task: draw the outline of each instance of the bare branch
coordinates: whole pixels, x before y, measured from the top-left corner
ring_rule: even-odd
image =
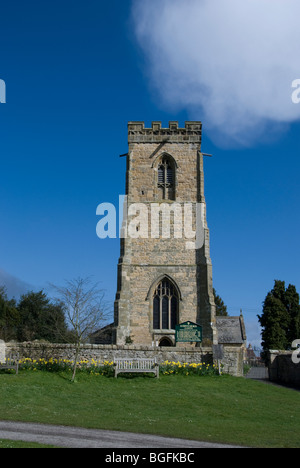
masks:
[[[64,306],[67,321],[72,330],[73,342],[75,345],[75,357],[72,381],[74,380],[76,371],[77,360],[81,343],[85,341],[92,332],[104,325],[107,315],[107,307],[104,300],[104,291],[98,287],[98,283],[93,284],[90,278],[78,278],[66,281],[66,285],[61,287],[51,285],[58,295],[58,299]]]

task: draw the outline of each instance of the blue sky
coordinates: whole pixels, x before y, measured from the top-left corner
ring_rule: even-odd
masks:
[[[112,308],[116,287],[119,239],[100,240],[96,235],[96,207],[103,202],[118,203],[118,196],[125,191],[125,159],[118,156],[127,152],[127,121],[142,120],[148,126],[157,119],[166,127],[170,120],[178,120],[181,127],[186,120],[203,120],[203,151],[214,155],[205,159],[205,188],[208,224],[210,228],[214,286],[227,305],[231,316],[243,309],[248,333],[248,341],[258,345],[260,340],[256,314],[261,313],[262,302],[276,278],[294,284],[300,292],[299,217],[300,106],[291,102],[291,81],[300,77],[299,33],[288,14],[285,22],[280,2],[274,0],[278,10],[269,16],[268,41],[263,40],[265,32],[258,14],[256,34],[266,46],[267,61],[257,44],[255,60],[251,49],[229,46],[218,55],[224,34],[232,37],[232,44],[237,44],[233,33],[227,35],[218,28],[218,46],[203,32],[199,38],[190,26],[191,17],[196,18],[203,27],[213,18],[217,24],[220,0],[210,2],[211,11],[203,9],[208,2],[191,0],[184,2],[160,0],[159,18],[154,8],[158,1],[102,0],[23,1],[15,0],[1,4],[0,52],[0,78],[6,82],[6,104],[0,104],[0,149],[1,165],[0,204],[0,280],[7,285],[9,292],[17,294],[27,289],[47,289],[49,282],[60,285],[68,278],[91,276],[106,290],[106,298]],[[283,41],[281,51],[275,41],[276,54],[271,46],[279,21],[283,34],[288,26],[290,44]],[[234,25],[241,24],[236,0],[228,0],[230,21]],[[230,31],[243,35],[254,29],[250,14],[242,32],[231,26]],[[253,5],[264,18],[265,0],[257,4]],[[181,28],[189,33],[191,41],[187,46]],[[187,15],[182,17],[182,4],[186,5]],[[289,6],[299,8],[293,0],[288,0]],[[185,23],[183,28],[176,27],[179,19]],[[166,28],[159,28],[164,17]],[[195,21],[195,31],[202,30]],[[251,64],[251,73],[247,71],[247,64]]]

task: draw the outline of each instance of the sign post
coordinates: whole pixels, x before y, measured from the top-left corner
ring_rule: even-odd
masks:
[[[202,326],[190,321],[187,321],[175,326],[175,338],[176,342],[197,342],[201,343],[202,341]]]
[[[217,345],[213,345],[213,358],[217,360],[218,366],[219,376],[221,373],[220,360],[222,360],[224,356],[224,349],[223,345],[219,344]]]

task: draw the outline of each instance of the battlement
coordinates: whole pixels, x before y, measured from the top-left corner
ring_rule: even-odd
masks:
[[[160,143],[163,141],[169,141],[172,143],[201,143],[202,127],[202,123],[199,121],[187,121],[184,128],[178,128],[178,121],[169,121],[169,128],[161,128],[161,121],[152,121],[152,128],[145,128],[145,123],[142,121],[128,122],[128,143]]]

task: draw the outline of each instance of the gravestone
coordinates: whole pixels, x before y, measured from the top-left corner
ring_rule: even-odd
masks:
[[[0,363],[4,363],[5,361],[5,342],[2,340],[0,340]]]

